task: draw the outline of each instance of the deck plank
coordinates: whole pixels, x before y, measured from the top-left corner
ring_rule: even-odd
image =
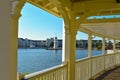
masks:
[[[120,80],[120,66],[119,66],[115,68],[107,71],[95,79],[96,80]]]

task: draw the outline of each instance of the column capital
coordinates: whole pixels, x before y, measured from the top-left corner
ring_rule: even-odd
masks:
[[[25,4],[26,0],[12,0],[10,1],[11,11],[10,9],[11,18],[16,20],[17,19],[18,20],[21,15],[20,13],[22,8],[23,8],[24,4]]]
[[[67,25],[64,26],[65,30],[65,34],[69,35],[70,33],[69,26]]]
[[[11,0],[11,12],[10,10],[11,15],[14,15],[15,9],[17,5],[19,2],[18,0],[13,0],[15,1]]]
[[[89,34],[87,35],[92,37],[92,34]]]
[[[11,19],[14,20],[18,20],[21,16],[21,14],[16,14],[18,15],[11,15]]]

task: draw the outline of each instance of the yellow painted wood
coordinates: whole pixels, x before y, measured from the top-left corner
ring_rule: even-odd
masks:
[[[105,37],[103,37],[102,42],[102,55],[105,55]]]
[[[0,61],[4,61],[7,63],[4,65],[2,65],[3,68],[7,66],[7,71],[4,70],[6,69],[0,70],[1,72],[5,72],[6,75],[2,76],[1,77],[0,75],[0,80],[2,80],[1,78],[4,78],[4,80],[13,80],[17,79],[17,46],[18,42],[17,38],[18,34],[18,20],[21,15],[20,16],[20,12],[26,1],[33,4],[34,5],[45,10],[50,13],[55,15],[59,17],[63,17],[65,24],[64,28],[65,28],[66,31],[64,37],[65,37],[64,41],[65,41],[64,49],[65,51],[64,52],[65,56],[63,61],[66,61],[66,64],[68,61],[68,66],[66,70],[64,71],[67,73],[66,76],[67,80],[73,80],[77,79],[86,80],[85,73],[86,75],[88,71],[88,76],[97,74],[98,72],[102,71],[103,67],[103,59],[100,57],[94,57],[82,63],[83,65],[80,64],[78,65],[75,64],[75,56],[76,50],[75,46],[76,42],[76,34],[77,30],[80,30],[87,33],[88,34],[92,34],[104,37],[115,39],[120,39],[119,32],[120,31],[115,31],[120,29],[119,26],[118,26],[118,28],[114,28],[114,27],[120,24],[114,22],[119,22],[120,20],[115,18],[111,19],[102,19],[100,20],[96,19],[90,20],[86,20],[87,17],[97,15],[106,15],[118,14],[120,13],[120,9],[119,4],[112,0],[100,0],[77,2],[72,2],[69,0],[11,0],[4,3],[6,4],[1,6],[2,10],[3,10],[7,11],[8,8],[8,12],[8,14],[1,12],[2,15],[3,13],[5,17],[6,15],[5,22],[3,19],[2,25],[4,25],[5,26],[1,26],[0,29],[1,44],[5,44],[0,46],[0,53],[2,54],[2,58],[1,56]],[[28,80],[43,80],[48,78],[45,76],[47,75],[49,76],[48,80],[52,80],[56,79],[61,80],[64,75],[63,76],[62,70],[64,69],[59,68],[47,72],[41,73],[41,74],[31,78]],[[110,55],[105,55],[105,69],[107,69],[117,64],[118,66],[120,63],[120,54],[108,54]],[[104,31],[102,29],[99,33],[96,30],[100,30],[100,26],[97,24],[102,22],[103,23],[108,22],[112,22],[111,25],[115,25],[111,28],[111,30],[110,27],[106,28],[103,27],[104,30],[110,30],[110,32],[104,33]],[[95,30],[93,26],[92,24],[91,28],[82,26],[82,23],[86,24],[90,22],[91,23],[97,23],[96,26],[97,26]],[[89,53],[90,53],[89,57],[91,57],[91,44],[89,46]],[[86,69],[85,68],[88,64],[89,66],[85,71],[85,72],[82,72],[82,69]],[[75,72],[75,67],[78,68],[78,72],[76,69],[77,72]],[[77,19],[75,18],[79,16],[81,18]],[[90,66],[90,65],[92,61],[92,66],[91,66]],[[8,78],[4,76],[9,76]],[[10,25],[5,25],[5,24],[9,24]],[[105,25],[101,25],[106,27]],[[90,42],[88,43],[91,43],[91,41],[89,40]],[[75,79],[75,75],[77,75],[76,77]],[[92,37],[88,38],[91,39],[91,38]],[[81,68],[78,67],[81,66]],[[3,36],[4,33],[4,38]],[[70,54],[68,55],[65,54]],[[100,64],[97,63],[102,63]],[[57,78],[56,76],[57,73]],[[92,67],[92,71],[91,68]]]
[[[6,0],[2,1],[2,0],[0,2],[0,11],[1,9],[0,14],[0,19],[1,17],[0,24],[0,45],[1,43],[0,48],[0,80],[9,80],[10,76],[11,74],[12,77],[12,79],[16,79],[18,78],[14,77],[15,74],[12,75],[12,74],[9,73],[10,67],[8,66],[11,66],[9,60],[10,62],[9,55],[10,53],[11,55],[10,50],[10,40],[9,42],[10,38],[10,12],[9,14],[10,9],[10,5],[7,4],[10,4],[10,1],[4,1]]]
[[[89,76],[90,74],[89,70],[88,72],[87,69],[90,70],[89,64],[90,64],[89,60],[92,59],[92,77],[94,77],[100,73],[104,71],[104,58],[103,60],[104,56],[104,55],[100,55],[102,56],[98,56],[90,58],[86,58],[81,60],[77,60],[76,65],[76,76],[75,80],[87,80],[91,77]],[[118,63],[116,63],[116,59],[118,59],[117,57],[120,55],[120,53],[116,53],[116,55],[114,52],[113,54],[109,54],[105,55],[106,56],[105,61],[105,70],[106,70],[113,67]],[[118,62],[119,63],[120,65],[120,62]],[[118,61],[120,60],[117,60]]]
[[[90,34],[88,34],[88,57],[92,57],[92,35]]]
[[[113,43],[113,50],[115,54],[116,51],[116,40],[114,38]]]

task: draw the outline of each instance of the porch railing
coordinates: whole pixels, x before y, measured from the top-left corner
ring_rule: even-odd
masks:
[[[59,65],[54,67],[53,67],[45,70],[36,72],[26,75],[25,76],[23,80],[67,80],[67,65]]]
[[[87,80],[91,78],[97,74],[105,70],[115,66],[120,65],[120,52],[116,52],[118,53],[109,54],[98,56],[93,57],[91,58],[87,58],[81,59],[76,61],[75,70],[75,80]],[[63,65],[59,65],[55,67],[52,67],[52,68],[41,71],[40,71],[26,75],[25,75],[23,80],[68,80],[67,78],[69,73],[68,72],[67,74],[68,70],[67,64]]]
[[[76,71],[75,76],[76,74],[75,80],[87,80],[91,78],[97,74],[107,69],[111,68],[115,66],[120,65],[120,53],[118,52],[119,53],[107,54],[103,56],[103,55],[90,58],[83,59],[81,60],[77,60],[76,63],[76,68],[75,71],[76,69],[75,73]]]

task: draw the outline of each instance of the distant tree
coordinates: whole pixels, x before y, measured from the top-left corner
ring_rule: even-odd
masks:
[[[96,45],[98,50],[102,49],[102,43],[98,42],[100,43],[96,43],[98,44]]]
[[[113,45],[111,41],[109,41],[107,47],[106,45],[106,49],[110,50],[113,49]]]
[[[85,49],[89,48],[88,47],[88,43],[85,43]]]
[[[92,41],[92,48],[94,48],[94,43]]]
[[[81,42],[80,44],[79,42],[78,47],[80,47],[81,49],[82,46]]]
[[[77,49],[79,47],[77,43],[76,44]]]

